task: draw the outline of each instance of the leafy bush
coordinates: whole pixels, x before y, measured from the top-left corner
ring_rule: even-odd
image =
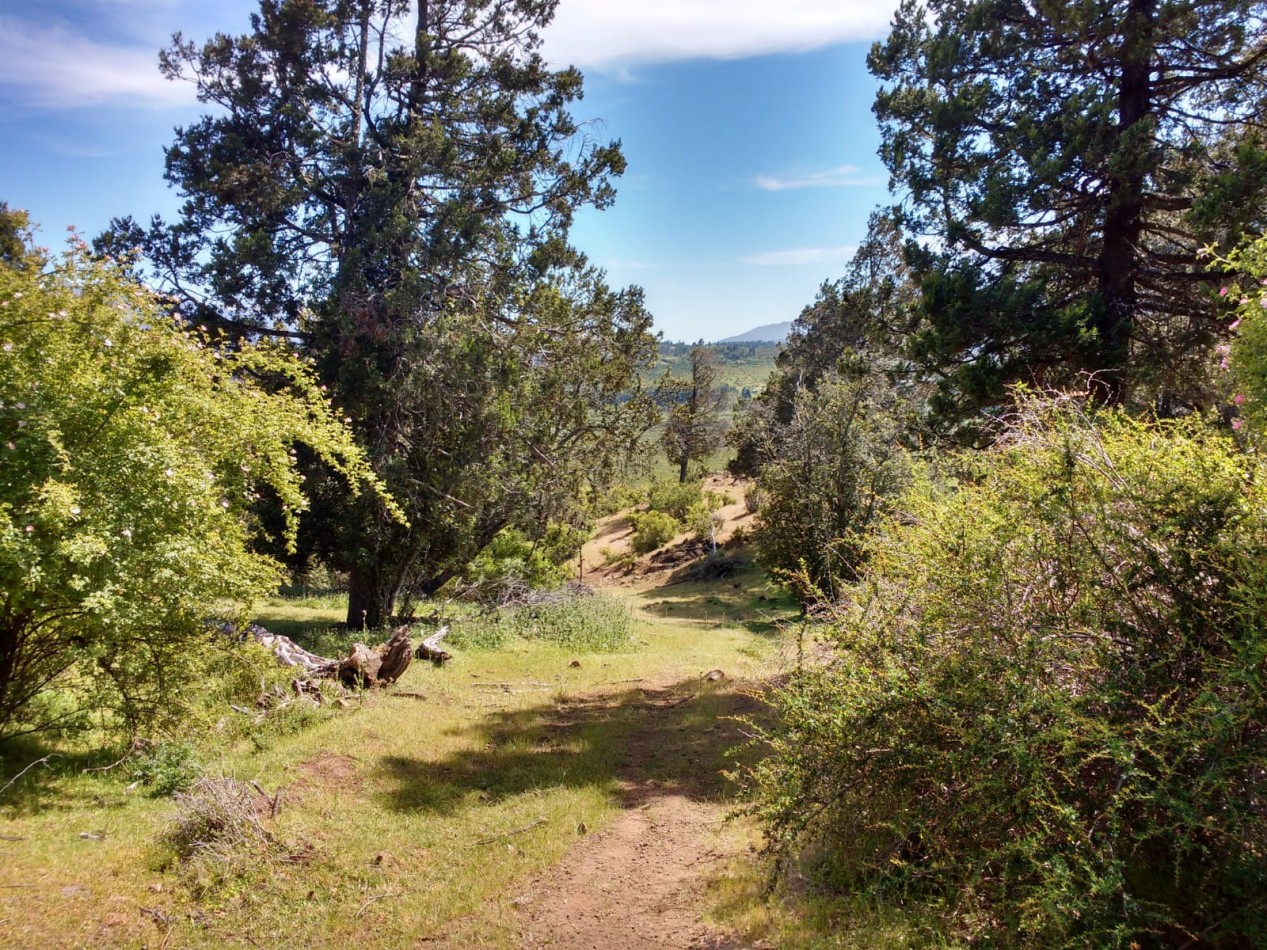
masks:
[[[685,521],[691,508],[702,500],[702,484],[698,481],[683,482],[663,480],[656,480],[647,491],[647,503],[651,511],[667,513],[679,522]]]
[[[696,539],[707,541],[714,540],[716,531],[724,524],[724,519],[718,514],[717,509],[711,506],[708,501],[701,501],[688,510],[686,521],[686,527]]]
[[[604,546],[600,550],[604,565],[627,569],[633,566],[636,561],[637,554],[631,549],[618,550],[608,546]]]
[[[1030,946],[1069,947],[1179,944],[1198,936],[1203,946],[1259,946],[1267,935],[1267,816],[1260,803],[1267,760],[1267,482],[1257,463],[1200,421],[1147,425],[1115,414],[1088,420],[1075,403],[1022,400],[1022,409],[996,448],[963,469],[957,486],[942,488],[921,477],[867,545],[868,565],[830,633],[834,661],[801,670],[776,700],[786,726],[768,735],[774,753],[752,772],[757,805],[783,863],[798,854],[810,856],[822,880],[890,902],[911,899],[937,903],[965,940]]]
[[[374,484],[363,456],[330,410],[307,367],[281,345],[240,343],[226,351],[167,317],[148,292],[106,265],[94,263],[77,243],[61,263],[48,270],[0,265],[0,736],[51,728],[82,710],[112,709],[127,728],[171,725],[196,699],[212,646],[204,624],[208,616],[237,615],[279,581],[278,564],[253,550],[258,533],[251,509],[260,492],[268,491],[286,507],[286,535],[293,541],[297,514],[307,505],[292,452],[303,441],[357,485]]]
[[[555,524],[550,526],[540,539],[535,541],[518,529],[510,528],[503,530],[473,561],[464,573],[469,583],[481,589],[497,588],[508,583],[537,588],[557,587],[574,575],[574,561],[587,535],[578,527],[562,524]]]
[[[636,512],[630,515],[630,520],[633,526],[632,548],[636,554],[645,554],[658,548],[670,541],[682,528],[682,524],[670,514],[655,510],[647,512]]]
[[[904,429],[888,384],[867,377],[845,378],[828,373],[814,390],[799,390],[789,422],[763,431],[758,489],[749,504],[757,503],[760,513],[754,535],[761,561],[769,568],[800,576],[796,586],[803,602],[820,596],[833,597],[840,585],[853,582],[864,555],[867,533],[905,483],[908,462],[900,444]]]
[[[138,756],[130,775],[131,780],[140,784],[153,797],[164,797],[186,790],[197,780],[201,773],[201,767],[190,744],[181,742],[167,742],[157,744],[145,750]]]

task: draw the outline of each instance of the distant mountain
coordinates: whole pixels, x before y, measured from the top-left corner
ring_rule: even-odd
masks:
[[[721,343],[781,342],[787,338],[793,325],[791,320],[779,323],[761,326],[757,327],[739,335],[717,341]]]

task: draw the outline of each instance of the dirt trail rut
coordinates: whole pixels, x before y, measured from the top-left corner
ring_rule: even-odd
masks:
[[[521,947],[525,950],[618,950],[727,948],[740,946],[703,923],[706,883],[736,851],[735,835],[725,834],[726,805],[721,802],[720,751],[738,740],[734,724],[720,719],[709,724],[671,725],[693,699],[666,691],[647,690],[646,723],[627,743],[621,777],[625,787],[625,811],[599,832],[586,836],[556,868],[530,885],[516,900]],[[745,712],[751,701],[738,694],[721,697],[727,715]]]

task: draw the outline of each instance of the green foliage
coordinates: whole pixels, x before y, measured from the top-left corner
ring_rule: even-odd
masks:
[[[717,385],[716,359],[711,350],[704,347],[695,347],[689,352],[690,374],[686,380],[676,381],[666,375],[661,385],[662,393],[670,402],[661,440],[667,459],[679,468],[679,480],[686,483],[691,462],[701,462],[724,445],[727,426],[721,414],[726,395]]]
[[[798,585],[806,598],[833,597],[840,584],[852,582],[865,555],[867,533],[906,481],[907,457],[901,443],[907,427],[900,402],[883,382],[867,377],[842,378],[831,372],[818,381],[816,390],[801,390],[794,397],[791,417],[786,424],[769,426],[754,443],[762,462],[757,480],[758,522],[754,534],[760,560],[768,567],[782,572],[803,573],[805,583]]]
[[[802,853],[831,886],[871,895],[876,901],[938,904],[959,938],[974,943],[1058,947],[1155,945],[1199,939],[1203,946],[1258,946],[1267,935],[1267,823],[1259,803],[1263,762],[1267,760],[1267,635],[1267,479],[1256,461],[1200,420],[1147,424],[1112,413],[1089,419],[1072,400],[1046,404],[1026,397],[993,451],[972,459],[944,486],[920,477],[868,545],[868,565],[828,634],[834,661],[802,668],[776,699],[785,725],[769,735],[772,755],[752,772],[759,812],[783,861]]]
[[[937,239],[906,245],[919,296],[914,332],[904,340],[905,352],[938,381],[937,409],[952,418],[1006,400],[1008,382],[1042,380],[1045,386],[1085,385],[1079,374],[1092,373],[1104,399],[1148,404],[1156,398],[1209,401],[1208,350],[1223,338],[1225,322],[1198,252],[1209,242],[1225,247],[1263,229],[1267,198],[1262,110],[1267,64],[1257,53],[1267,36],[1258,0],[1074,3],[1038,7],[1019,0],[903,0],[888,39],[872,48],[868,66],[883,85],[874,104],[883,139],[881,153],[903,202],[895,211],[905,233]]]
[[[352,499],[315,464],[308,476],[320,500],[302,538],[302,556],[322,558],[349,575],[349,626],[376,628],[388,622],[403,595],[431,596],[508,526],[534,534],[570,515],[586,488],[603,488],[657,414],[641,385],[642,371],[656,358],[650,320],[639,288],[616,290],[566,242],[573,216],[581,207],[610,205],[624,161],[618,145],[580,134],[569,109],[583,92],[576,69],[553,69],[541,55],[539,35],[553,15],[556,0],[463,0],[419,5],[416,18],[387,0],[263,2],[246,36],[219,35],[200,46],[178,37],[160,59],[166,76],[191,80],[212,111],[178,133],[167,155],[167,178],[188,197],[178,222],[145,230],[118,220],[101,247],[139,243],[188,317],[245,332],[282,327],[295,333],[360,433],[375,467],[409,516],[410,527],[392,521],[374,499]]]
[[[1222,344],[1215,349],[1222,371],[1232,371],[1228,383],[1233,391],[1231,398],[1236,418],[1231,421],[1236,429],[1242,428],[1242,418],[1250,423],[1250,429],[1255,437],[1260,437],[1267,422],[1267,238],[1259,238],[1231,251],[1220,263],[1230,272],[1229,285],[1221,288],[1220,294],[1232,303],[1234,309],[1230,329],[1234,334],[1231,344]]]
[[[564,524],[551,524],[540,539],[535,541],[517,529],[504,529],[472,562],[464,574],[468,583],[480,589],[499,588],[511,584],[537,589],[550,589],[558,586],[575,575],[575,560],[586,538],[586,533],[580,528]]]
[[[130,775],[131,781],[139,783],[151,797],[164,797],[187,790],[200,776],[202,769],[192,745],[186,742],[163,742],[144,750],[134,763]]]
[[[633,644],[633,617],[628,607],[620,601],[602,594],[567,591],[543,598],[537,603],[502,608],[490,614],[479,615],[455,623],[449,640],[456,646],[469,649],[500,649],[513,639],[547,641],[573,650],[598,653],[628,650]]]
[[[647,490],[647,504],[651,511],[666,513],[678,521],[685,521],[690,510],[702,501],[702,483],[698,481],[681,482],[669,480],[657,480]]]
[[[169,726],[196,706],[207,672],[226,649],[205,627],[209,617],[240,619],[251,602],[278,584],[278,564],[253,550],[261,531],[252,511],[265,491],[281,505],[284,540],[293,544],[299,513],[308,508],[295,458],[296,445],[304,444],[358,489],[377,484],[349,432],[333,417],[308,368],[281,345],[242,343],[222,349],[163,314],[150,294],[108,266],[89,261],[79,243],[50,271],[0,266],[0,736],[66,725],[82,710],[111,709],[130,728]],[[391,517],[393,502],[383,499],[384,513]]]
[[[682,530],[683,524],[669,513],[654,511],[631,513],[630,520],[633,526],[632,549],[636,554],[646,554],[664,545]]]

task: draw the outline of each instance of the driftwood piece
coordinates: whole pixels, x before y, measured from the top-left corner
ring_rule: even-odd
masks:
[[[415,654],[420,659],[429,660],[433,665],[440,666],[452,659],[451,655],[439,647],[439,643],[447,636],[450,630],[449,625],[444,625],[420,644]]]
[[[290,638],[274,633],[258,625],[249,624],[241,634],[228,623],[221,628],[225,633],[244,639],[248,636],[273,653],[283,666],[302,668],[309,676],[322,677],[330,677],[335,675],[339,666],[339,661],[313,654],[294,643]]]
[[[345,685],[357,687],[369,687],[376,683],[383,659],[378,652],[360,643],[355,643],[348,657],[341,661],[338,668],[338,677]]]

